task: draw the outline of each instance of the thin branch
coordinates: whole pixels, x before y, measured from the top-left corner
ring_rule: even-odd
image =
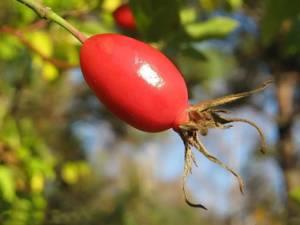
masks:
[[[33,31],[45,28],[48,24],[48,21],[43,19],[40,19],[36,21],[24,28],[24,31],[28,32],[29,31]]]
[[[47,56],[32,45],[24,36],[21,31],[15,29],[10,27],[5,26],[0,28],[0,33],[7,33],[13,35],[19,39],[25,46],[33,52],[39,55],[43,60],[48,62],[61,69],[69,69],[78,67],[78,65],[70,64],[67,62],[49,57]]]

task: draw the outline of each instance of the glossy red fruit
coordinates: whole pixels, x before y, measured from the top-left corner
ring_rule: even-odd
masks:
[[[128,30],[135,30],[136,28],[135,18],[134,17],[131,9],[129,5],[130,4],[123,4],[114,11],[113,16],[116,23],[122,28]]]
[[[86,40],[83,45],[80,52],[80,62],[82,71],[87,82],[101,101],[116,115],[120,118],[136,128],[144,131],[155,132],[177,127],[185,120],[184,113],[188,106],[188,98],[187,89],[182,76],[176,67],[172,64],[170,60],[160,52],[152,47],[140,41],[122,35],[114,34],[100,34],[92,37]]]
[[[184,143],[185,151],[184,182],[187,175],[191,173],[192,166],[194,159],[191,148],[195,148],[210,160],[218,164],[229,171],[237,178],[241,191],[243,191],[243,182],[240,176],[232,169],[220,161],[207,150],[199,138],[200,135],[207,135],[210,128],[229,128],[228,124],[235,122],[243,122],[253,126],[258,132],[262,141],[262,150],[265,145],[265,141],[262,131],[252,122],[245,119],[224,117],[225,110],[215,109],[216,106],[225,104],[245,97],[262,90],[267,86],[267,83],[252,91],[240,93],[202,102],[195,105],[189,106],[187,90],[185,83],[178,69],[173,65],[169,59],[157,50],[142,42],[122,35],[114,34],[103,34],[90,37],[83,44],[80,51],[80,62],[82,71],[87,82],[101,101],[105,104],[110,111],[129,124],[141,130],[151,132],[157,132],[172,128],[177,131]],[[186,202],[191,206],[205,208],[202,204],[192,204],[187,198],[185,191],[185,187],[183,186]]]

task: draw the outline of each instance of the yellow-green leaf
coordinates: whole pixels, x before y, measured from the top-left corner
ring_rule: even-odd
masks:
[[[290,197],[300,204],[300,187],[296,188],[294,190],[290,191],[289,196],[290,194]]]
[[[12,202],[14,200],[15,196],[15,183],[12,171],[11,170],[11,169],[6,166],[0,166],[0,195],[2,199],[8,202]]]
[[[2,35],[0,39],[0,59],[9,60],[14,58],[18,53],[21,46],[20,42],[14,37],[10,35]]]
[[[30,186],[32,191],[36,193],[38,193],[44,190],[44,176],[40,173],[36,173],[35,175],[34,173],[30,180]]]
[[[75,184],[78,180],[78,172],[76,166],[75,167],[73,163],[67,163],[63,166],[61,174],[64,181],[69,184]]]
[[[186,25],[185,28],[188,34],[193,38],[199,39],[206,38],[220,38],[224,37],[230,33],[237,28],[239,24],[236,20],[227,17],[223,17],[219,16],[221,17],[215,17],[207,21],[198,23],[194,23]]]
[[[44,63],[42,73],[43,78],[48,81],[52,81],[56,79],[58,77],[59,73],[57,68],[51,64],[49,63]]]
[[[240,9],[243,3],[243,0],[227,0],[228,3],[233,10],[237,10]]]
[[[217,6],[218,5],[218,1],[216,0],[199,0],[202,8],[205,10],[210,11],[214,10]]]
[[[185,8],[181,10],[180,11],[180,20],[182,24],[187,24],[195,21],[197,17],[197,13],[195,9],[196,8]]]
[[[104,0],[102,4],[102,7],[105,11],[112,12],[121,4],[121,0]]]
[[[41,31],[37,31],[32,33],[29,35],[29,40],[32,46],[45,56],[49,57],[52,55],[53,51],[53,44],[50,38],[49,39],[49,34],[46,33]]]

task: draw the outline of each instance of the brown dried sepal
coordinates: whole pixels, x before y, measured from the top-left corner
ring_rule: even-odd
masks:
[[[244,122],[254,127],[257,131],[261,140],[261,152],[265,153],[266,144],[264,136],[260,128],[254,123],[246,119],[238,118],[227,118],[222,115],[230,113],[225,110],[215,109],[215,107],[229,103],[248,96],[261,91],[265,89],[272,81],[267,81],[258,88],[251,91],[226,96],[212,100],[205,101],[195,105],[191,106],[188,110],[189,122],[181,125],[179,130],[177,131],[183,140],[185,148],[185,159],[183,181],[183,190],[186,203],[190,206],[206,209],[203,205],[191,203],[188,199],[185,189],[185,184],[187,176],[191,173],[193,164],[197,166],[192,150],[193,147],[204,155],[209,160],[221,166],[235,176],[238,182],[241,193],[243,193],[244,184],[240,175],[232,169],[223,163],[217,158],[210,154],[199,138],[200,135],[204,136],[208,134],[209,129],[214,128],[219,128],[223,129],[233,127],[230,123],[237,122]]]

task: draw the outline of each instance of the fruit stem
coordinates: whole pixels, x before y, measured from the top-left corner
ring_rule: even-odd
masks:
[[[54,12],[51,8],[43,5],[39,3],[31,1],[32,0],[16,0],[19,2],[25,5],[30,8],[38,14],[41,18],[49,20],[54,22],[58,24],[63,27],[69,32],[82,43],[87,39],[83,34],[68,22],[60,16]]]

